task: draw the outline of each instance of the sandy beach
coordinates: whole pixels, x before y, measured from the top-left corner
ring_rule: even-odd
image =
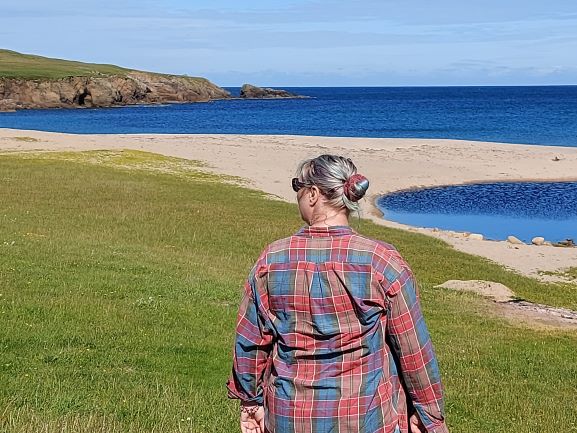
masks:
[[[540,275],[540,271],[555,272],[577,265],[577,248],[558,248],[550,246],[514,245],[507,242],[469,239],[461,234],[431,229],[417,229],[384,220],[374,203],[378,196],[393,191],[410,188],[493,181],[546,180],[577,180],[577,148],[491,143],[451,140],[343,138],[294,136],[209,135],[81,135],[0,129],[0,152],[29,151],[71,151],[117,149],[134,149],[206,162],[209,171],[246,178],[250,185],[286,201],[294,201],[294,195],[289,182],[298,163],[303,159],[325,153],[335,153],[351,157],[360,169],[370,180],[369,196],[362,202],[362,216],[384,225],[418,231],[444,240],[458,250],[488,258],[519,273],[543,280],[556,280],[556,276]]]

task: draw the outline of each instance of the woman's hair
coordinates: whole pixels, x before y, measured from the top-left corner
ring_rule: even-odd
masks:
[[[340,156],[326,154],[301,162],[297,170],[297,178],[307,186],[317,186],[322,194],[328,200],[328,204],[337,209],[345,208],[349,211],[359,211],[358,201],[364,196],[369,186],[369,182],[367,178],[357,173],[357,169],[351,159]]]

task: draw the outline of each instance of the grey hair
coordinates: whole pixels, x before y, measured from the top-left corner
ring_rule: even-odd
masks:
[[[359,212],[359,206],[357,201],[364,196],[368,187],[368,183],[367,179],[359,175],[364,180],[353,184],[349,190],[348,198],[344,191],[345,182],[353,176],[357,174],[357,169],[351,159],[340,156],[324,154],[312,159],[308,159],[300,163],[296,171],[297,178],[307,186],[317,186],[322,194],[327,200],[328,204],[336,209],[346,208],[348,211]]]

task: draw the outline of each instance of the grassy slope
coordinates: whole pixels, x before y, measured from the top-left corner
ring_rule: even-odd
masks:
[[[133,70],[113,65],[88,63],[50,58],[35,55],[23,54],[13,51],[0,49],[0,77],[28,79],[45,79],[52,80],[74,76],[105,76],[118,75],[122,76],[127,74]],[[205,79],[196,77],[186,77],[195,80],[207,81]],[[155,74],[158,75],[170,76],[166,74]]]
[[[198,173],[194,163],[135,152],[94,152],[74,155],[0,156],[0,431],[21,432],[45,431],[80,432],[233,432],[238,431],[236,406],[225,398],[224,384],[230,367],[230,353],[240,285],[265,243],[290,234],[300,226],[295,205],[265,199],[261,193],[222,183],[220,178]],[[478,278],[501,281],[530,300],[577,307],[576,289],[542,285],[515,275],[481,259],[451,250],[443,243],[421,235],[384,228],[363,220],[355,224],[359,231],[394,243],[412,264],[420,281],[423,304],[439,357],[446,388],[449,422],[454,432],[538,432],[577,431],[577,365],[574,361],[577,334],[536,331],[512,326],[483,314],[484,302],[472,295],[431,288],[446,279]]]
[[[0,77],[35,79],[56,79],[71,76],[119,75],[124,75],[131,70],[112,65],[96,64],[85,63],[73,61],[48,58],[39,56],[24,54],[8,50],[0,50]]]

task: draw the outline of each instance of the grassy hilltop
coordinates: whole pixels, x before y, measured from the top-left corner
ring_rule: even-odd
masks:
[[[229,92],[221,88],[204,78],[139,71],[106,64],[95,64],[49,58],[33,55],[23,54],[8,50],[0,50],[0,111],[13,111],[19,109],[105,107],[138,104],[200,102],[231,97]]]
[[[289,235],[301,225],[296,205],[268,199],[264,194],[231,184],[233,179],[204,174],[194,162],[134,151],[100,151],[77,153],[0,154],[0,431],[15,433],[41,432],[82,433],[142,433],[147,432],[238,433],[238,405],[227,400],[224,385],[230,370],[233,335],[242,282],[266,242]],[[546,331],[514,326],[488,313],[488,303],[475,295],[433,288],[447,279],[483,279],[502,282],[528,300],[576,308],[576,288],[542,284],[508,271],[488,261],[453,250],[443,242],[419,234],[387,228],[362,220],[354,222],[358,232],[394,243],[412,265],[420,283],[423,307],[438,355],[446,389],[448,422],[454,433],[548,433],[577,431],[577,364],[575,360],[576,332]]]
[[[113,65],[88,63],[50,58],[34,55],[24,54],[9,50],[4,49],[0,49],[0,77],[28,79],[57,79],[72,76],[82,76],[125,75],[132,70]]]
[[[206,79],[201,77],[193,77],[136,70],[109,64],[100,64],[52,58],[29,54],[25,54],[10,50],[4,49],[0,49],[0,78],[39,79],[54,80],[69,77],[91,77],[114,76],[125,76],[133,72],[144,72],[149,74],[167,77],[185,77],[189,80],[197,80],[206,81]]]

